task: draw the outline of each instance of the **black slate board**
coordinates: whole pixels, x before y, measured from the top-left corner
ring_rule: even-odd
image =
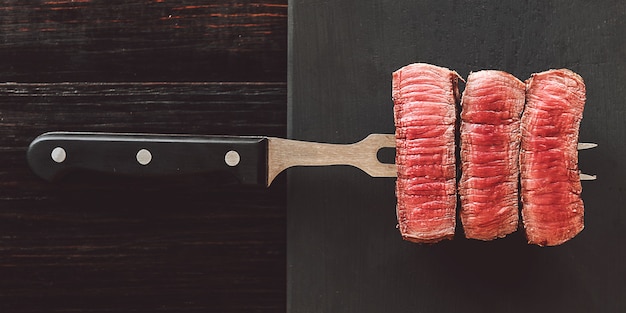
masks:
[[[396,228],[394,179],[369,177],[357,169],[346,167],[308,168],[290,169],[288,176],[288,307],[290,312],[564,312],[623,312],[626,308],[626,211],[624,203],[626,139],[625,81],[626,77],[626,4],[622,1],[587,2],[583,1],[388,1],[384,0],[328,1],[290,0],[289,17],[289,136],[298,139],[339,143],[355,142],[370,133],[393,133],[391,72],[412,62],[426,62],[455,69],[465,78],[471,70],[494,69],[506,70],[524,81],[534,72],[563,67],[572,69],[586,79],[588,98],[580,133],[581,142],[597,142],[600,147],[580,153],[580,167],[585,173],[598,174],[598,181],[583,183],[586,212],[586,228],[579,236],[562,246],[546,248],[527,245],[522,231],[493,242],[465,240],[459,227],[455,240],[434,245],[418,245],[402,241]]]

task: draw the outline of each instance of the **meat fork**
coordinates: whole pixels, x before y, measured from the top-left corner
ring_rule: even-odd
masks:
[[[78,170],[137,176],[152,176],[198,174],[221,172],[232,174],[243,184],[263,185],[269,186],[277,175],[288,168],[296,166],[313,166],[346,165],[357,167],[373,177],[397,177],[397,166],[392,163],[384,163],[379,160],[377,154],[382,148],[395,148],[396,139],[394,134],[371,134],[359,142],[350,144],[337,144],[310,142],[270,137],[204,136],[176,135],[100,133],[61,132],[52,132],[41,135],[31,143],[27,155],[30,166],[38,175],[48,180],[54,180],[69,172]],[[578,143],[578,151],[597,147],[595,143]],[[595,180],[597,176],[580,173],[580,180]]]

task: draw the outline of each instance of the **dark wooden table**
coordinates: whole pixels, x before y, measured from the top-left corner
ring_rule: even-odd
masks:
[[[47,183],[33,175],[26,164],[25,151],[30,141],[43,132],[57,130],[286,136],[287,97],[287,0],[243,1],[130,0],[121,1],[89,0],[29,1],[4,1],[0,9],[0,242],[0,312],[276,312],[285,311],[286,187],[284,174],[268,189],[228,187],[210,177],[193,177],[173,181],[132,179],[80,175],[59,183]]]

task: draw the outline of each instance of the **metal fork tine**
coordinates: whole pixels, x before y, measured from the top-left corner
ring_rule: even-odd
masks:
[[[581,173],[580,174],[580,179],[581,181],[585,181],[596,180],[597,179],[596,175],[592,175]]]
[[[578,143],[578,148],[576,149],[581,150],[589,149],[599,146],[595,143]]]
[[[588,143],[580,142],[582,143],[578,143],[578,150],[583,150],[590,149],[594,148],[598,146],[596,143]],[[596,175],[592,175],[583,173],[580,173],[580,180],[583,181],[588,181],[595,180],[597,179]]]
[[[380,148],[385,148],[386,147],[391,148],[395,147],[395,134],[371,134],[365,141],[371,141],[373,145],[377,145],[379,149]],[[387,164],[379,163],[374,167],[385,167],[385,170],[377,175],[372,175],[370,172],[370,175],[375,176],[385,176],[390,177],[395,176],[396,173],[395,164]],[[595,143],[588,143],[582,142],[578,144],[578,150],[583,150],[595,148],[599,145]],[[581,172],[580,177],[580,181],[589,181],[596,180],[598,176],[582,173]]]
[[[383,137],[389,141],[385,147],[394,147],[395,143],[395,135],[393,134],[383,134],[385,135],[379,134],[375,134],[378,136]],[[579,142],[577,148],[579,150],[583,150],[590,149],[594,148],[598,146],[598,144],[594,143]]]

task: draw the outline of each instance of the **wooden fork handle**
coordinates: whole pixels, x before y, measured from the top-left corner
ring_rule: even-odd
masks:
[[[377,154],[380,149],[385,148],[395,148],[395,136],[388,134],[371,134],[364,139],[358,142],[351,144],[335,144],[299,141],[279,138],[269,138],[268,147],[268,186],[272,181],[280,172],[290,167],[299,166],[317,166],[340,165],[348,165],[356,167],[373,177],[396,177],[397,173],[395,164],[391,164],[381,163],[378,159]]]

